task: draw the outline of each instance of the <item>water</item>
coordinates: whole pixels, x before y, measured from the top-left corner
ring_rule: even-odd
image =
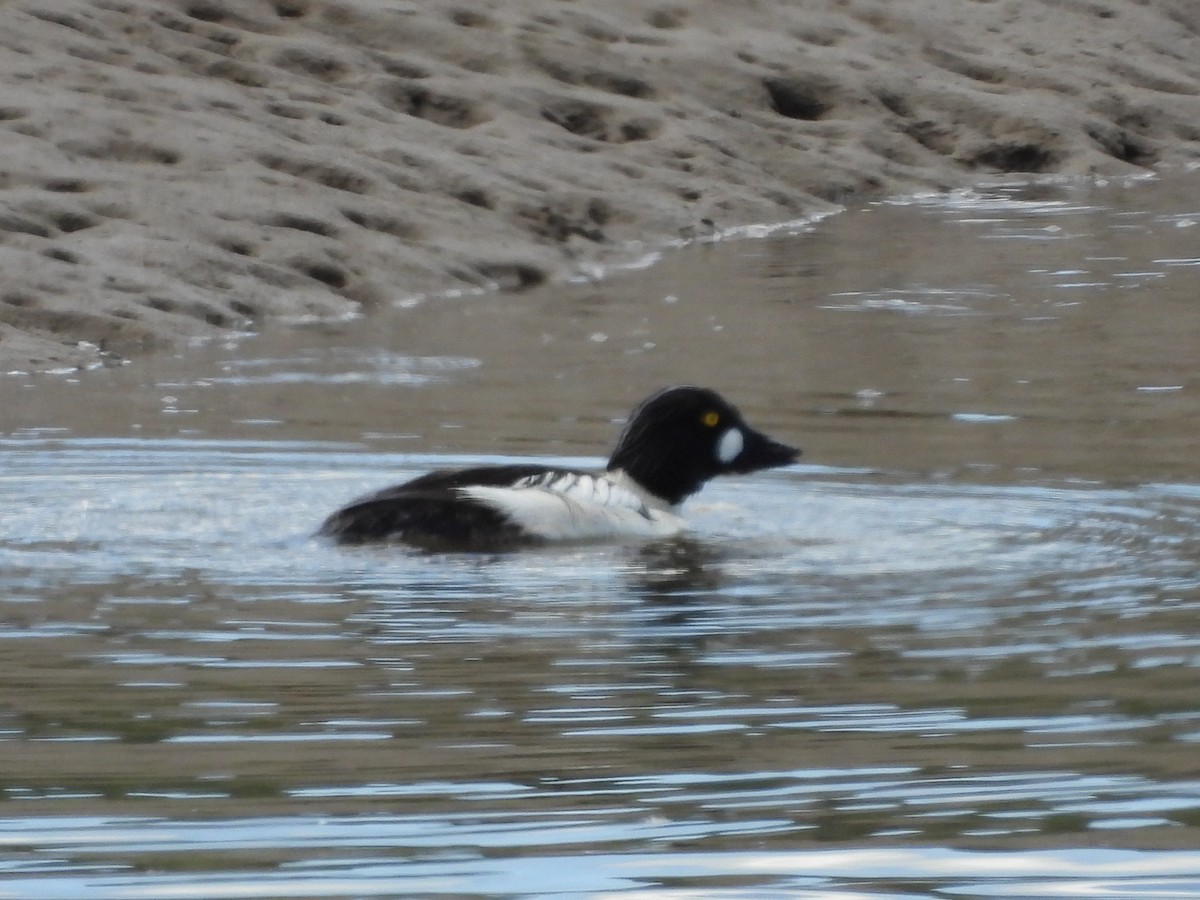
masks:
[[[87,373],[0,379],[0,898],[479,896],[830,897],[1191,897],[1200,895],[1199,500],[1195,351],[1200,344],[1200,184],[1171,179],[1142,185],[1008,187],[849,212],[796,235],[684,249],[650,270],[560,290],[409,303],[393,314]],[[766,430],[807,449],[802,466],[711,484],[691,505],[692,534],[669,543],[545,549],[496,557],[330,547],[310,535],[323,516],[349,497],[439,465],[531,457],[598,464],[630,404],[653,388],[678,380],[717,385]]]

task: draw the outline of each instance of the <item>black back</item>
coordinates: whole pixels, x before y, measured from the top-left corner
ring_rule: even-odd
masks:
[[[509,486],[524,478],[547,473],[548,467],[536,465],[481,466],[463,470],[438,470],[357,499],[328,517],[318,532],[346,545],[378,541],[398,541],[431,550],[472,550],[495,551],[536,542],[494,508],[461,495],[455,489],[472,485]]]

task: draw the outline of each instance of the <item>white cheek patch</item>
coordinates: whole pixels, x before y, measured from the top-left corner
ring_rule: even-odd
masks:
[[[727,465],[733,462],[742,452],[744,445],[743,434],[739,428],[733,427],[726,430],[719,440],[716,449],[717,458],[722,464]]]

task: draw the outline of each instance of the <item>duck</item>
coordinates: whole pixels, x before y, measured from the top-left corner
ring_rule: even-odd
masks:
[[[788,465],[800,457],[802,450],[781,442],[750,426],[737,408],[713,389],[684,384],[659,390],[637,405],[626,421],[603,472],[536,464],[501,464],[434,471],[356,499],[326,517],[318,534],[339,544],[398,543],[432,551],[502,551],[562,541],[651,540],[672,537],[687,529],[679,507],[713,477],[747,473]]]

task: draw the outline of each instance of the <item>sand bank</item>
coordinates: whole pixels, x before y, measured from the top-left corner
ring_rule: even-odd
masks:
[[[339,317],[419,294],[492,286],[516,290],[630,256],[635,247],[749,223],[792,220],[873,196],[962,185],[998,173],[1122,174],[1200,161],[1200,4],[1192,0],[612,0],[592,4],[554,0],[20,0],[3,6],[0,58],[0,370],[89,364],[142,354],[189,339],[255,328],[259,321]]]

